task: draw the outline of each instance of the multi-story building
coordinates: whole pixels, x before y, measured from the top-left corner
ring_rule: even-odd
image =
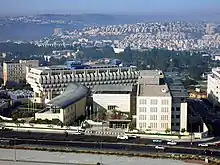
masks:
[[[171,115],[172,120],[171,127],[173,131],[180,131],[183,129],[187,130],[187,109],[187,104],[186,100],[189,96],[187,91],[183,85],[181,81],[181,76],[176,72],[166,72],[164,73],[165,77],[165,81],[168,85],[172,98],[172,117]]]
[[[218,67],[219,68],[214,68],[212,69],[212,73],[208,75],[208,79],[207,92],[207,96],[208,98],[214,105],[219,106],[220,104],[220,68]]]
[[[4,84],[5,86],[7,82],[12,82],[19,83],[21,81],[26,79],[26,67],[38,67],[39,65],[39,61],[37,60],[21,60],[17,63],[13,62],[4,62],[3,65],[3,78]]]
[[[167,84],[161,81],[163,76],[163,73],[159,71],[155,70],[156,71],[140,71],[140,75],[138,80],[137,95],[137,106],[136,111],[137,109],[136,127],[141,130],[146,131],[146,130],[157,131],[164,131],[169,128],[170,130],[171,128],[171,118],[172,112],[171,114],[172,106],[172,97],[171,95]]]
[[[90,88],[95,85],[106,84],[118,84],[131,85],[136,83],[138,76],[138,72],[135,67],[121,67],[114,65],[80,65],[76,65],[66,66],[53,66],[45,67],[29,68],[27,74],[26,81],[30,84],[34,91],[36,100],[39,102],[46,102],[59,95],[65,90],[69,83],[76,82],[86,86]]]
[[[175,83],[168,82],[165,77],[162,71],[153,70],[149,71],[140,71],[137,88],[137,105],[136,112],[137,110],[136,117],[136,127],[141,130],[146,131],[146,130],[163,132],[166,130],[180,131],[182,129],[187,129],[187,103],[183,102],[186,96],[185,90],[182,91],[175,88]]]

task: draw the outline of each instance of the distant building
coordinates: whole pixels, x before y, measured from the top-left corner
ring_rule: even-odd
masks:
[[[116,55],[117,54],[125,52],[124,51],[124,49],[120,48],[113,48],[113,49]]]
[[[0,78],[3,79],[3,68],[1,64],[0,67]]]
[[[61,28],[54,28],[53,35],[57,36],[58,35],[62,35],[62,33],[63,33]]]
[[[16,101],[14,102],[18,101],[23,103],[27,103],[29,99],[31,99],[34,95],[35,94],[31,91],[27,90],[19,90],[15,91],[8,91],[8,95],[10,96],[11,100]]]
[[[38,67],[39,65],[39,61],[37,60],[21,60],[17,63],[13,62],[4,62],[3,65],[3,78],[4,84],[5,86],[7,82],[12,82],[19,83],[21,81],[26,79],[26,67]]]
[[[208,75],[208,79],[207,92],[207,96],[210,101],[215,105],[220,105],[220,68],[218,67],[219,68],[214,68],[212,69],[212,73]]]
[[[49,102],[47,104],[47,108],[41,111],[42,112],[35,113],[35,120],[40,119],[44,120],[46,119],[51,120],[55,119],[59,119],[64,125],[68,125],[75,120],[81,116],[85,116],[86,106],[86,99],[89,93],[89,91],[85,86],[75,83],[71,83],[73,84],[69,84],[65,91],[60,95],[56,97]]]

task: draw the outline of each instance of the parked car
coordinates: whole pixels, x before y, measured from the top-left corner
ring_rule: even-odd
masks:
[[[220,146],[220,142],[214,144],[217,146]]]
[[[198,144],[198,147],[208,147],[209,145],[205,143],[202,143]]]
[[[164,142],[160,139],[155,139],[151,142],[156,143],[161,143]]]
[[[163,146],[155,146],[155,149],[160,150],[165,150],[165,147]]]
[[[139,137],[135,135],[134,135],[129,135],[127,136],[131,139],[135,139]]]
[[[169,141],[168,140],[167,145],[174,145],[172,146],[177,145],[177,142],[173,141]]]
[[[73,132],[73,135],[83,135],[83,132],[79,131],[75,132]]]
[[[126,135],[119,135],[118,134],[117,139],[124,140],[128,140],[129,137]]]

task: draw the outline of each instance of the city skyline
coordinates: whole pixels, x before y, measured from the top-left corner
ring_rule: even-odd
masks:
[[[116,0],[107,1],[99,0],[95,0],[91,1],[87,0],[79,0],[81,1],[73,0],[62,0],[64,1],[56,0],[49,0],[45,1],[41,0],[31,0],[33,1],[25,0],[19,0],[19,3],[15,5],[15,0],[5,0],[1,2],[0,11],[0,15],[9,15],[28,14],[32,14],[55,13],[67,14],[86,13],[109,13],[111,14],[116,13],[137,14],[135,13],[142,14],[146,13],[175,12],[183,13],[188,12],[199,12],[203,11],[207,12],[212,11],[218,11],[220,8],[220,1],[216,0],[183,0],[185,1],[168,0],[164,1],[160,0],[152,0],[148,1],[144,0],[129,1],[123,0],[118,1]]]

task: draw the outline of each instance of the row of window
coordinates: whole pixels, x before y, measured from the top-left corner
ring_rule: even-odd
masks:
[[[140,128],[151,129],[157,129],[158,127],[158,123],[154,122],[149,124],[151,125],[149,126],[147,126],[147,124],[143,122],[144,123],[140,122],[139,125]],[[160,125],[162,129],[167,129],[168,127],[168,123],[161,123],[161,125]]]
[[[153,105],[158,105],[158,101],[159,103],[158,99],[150,99],[150,104]],[[140,105],[144,105],[148,104],[147,101],[148,103],[147,99],[140,99],[139,102]],[[161,105],[169,105],[169,100],[165,99],[161,100]]]
[[[139,112],[142,113],[147,113],[147,107],[139,107]],[[158,108],[156,107],[150,107],[150,112],[153,113],[157,113],[158,112]],[[161,112],[163,113],[167,113],[169,110],[169,108],[167,107],[161,107]]]
[[[168,115],[161,115],[160,118],[160,120],[165,121],[163,120],[168,120],[169,119]],[[139,120],[147,120],[147,115],[139,115]],[[157,120],[158,119],[158,115],[150,115],[150,120]]]
[[[179,112],[180,111],[180,107],[172,107],[172,111],[178,111]]]
[[[180,117],[180,115],[175,115],[177,116],[172,115],[172,118],[176,117],[174,118],[179,119]]]

